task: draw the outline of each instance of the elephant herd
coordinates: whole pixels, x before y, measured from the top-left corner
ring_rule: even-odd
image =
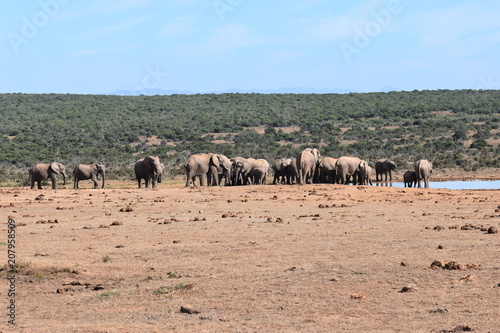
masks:
[[[268,162],[264,159],[260,159],[236,157],[230,159],[224,155],[208,153],[209,154],[195,154],[190,156],[185,164],[186,178],[186,187],[189,187],[191,184],[196,185],[197,178],[201,187],[205,184],[215,186],[220,185],[223,179],[226,185],[238,185],[261,184],[266,184],[266,181],[270,166]]]
[[[41,182],[50,178],[52,183],[52,189],[57,189],[57,184],[56,175],[62,174],[64,183],[65,186],[66,182],[66,169],[64,165],[60,163],[54,162],[50,164],[36,164],[28,170],[31,185],[31,189],[35,189],[35,183],[37,183],[37,188],[41,190]],[[94,188],[98,188],[98,178],[99,174],[102,175],[102,187],[104,187],[105,179],[105,165],[98,163],[88,165],[86,164],[80,164],[76,166],[73,171],[74,179],[74,188],[77,189],[79,181],[91,179],[94,183]]]
[[[134,168],[135,175],[138,182],[138,187],[141,188],[141,180],[144,179],[146,189],[151,184],[154,189],[157,183],[161,182],[162,177],[164,170],[164,166],[160,161],[158,156],[148,156],[136,161]],[[50,164],[36,164],[28,170],[31,185],[31,189],[35,189],[35,183],[37,183],[37,188],[41,189],[41,182],[50,178],[52,183],[52,189],[57,189],[57,181],[56,176],[62,173],[63,179],[63,184],[65,185],[67,176],[65,166],[60,163],[54,162]],[[104,165],[100,163],[95,163],[91,164],[79,164],[73,169],[74,189],[78,189],[79,181],[91,179],[94,183],[93,188],[98,188],[99,175],[102,175],[102,189],[105,185],[105,175],[106,169]]]
[[[250,158],[237,157],[229,158],[224,155],[211,153],[205,154],[194,154],[189,157],[184,166],[186,174],[186,187],[199,185],[218,186],[224,181],[225,185],[240,185],[265,184],[271,168],[274,172],[273,184],[294,184],[329,183],[364,185],[372,185],[372,168],[368,162],[357,157],[343,156],[337,159],[330,157],[323,157],[317,148],[306,148],[294,158],[282,158],[276,161],[271,167],[267,160]],[[157,183],[161,183],[165,168],[158,156],[148,156],[136,161],[134,171],[139,189],[143,180],[147,189],[150,185],[156,189]],[[55,162],[50,164],[37,164],[28,170],[32,190],[36,185],[41,190],[41,182],[50,178],[52,182],[52,188],[56,190],[56,175],[62,174],[65,185],[67,176],[63,164]],[[91,179],[94,184],[94,189],[98,187],[99,174],[102,176],[102,189],[105,184],[105,166],[99,162],[92,164],[79,164],[73,169],[74,189],[78,189],[78,181]],[[432,163],[426,160],[420,160],[414,164],[414,171],[408,171],[404,173],[404,185],[409,187],[416,186],[420,187],[423,181],[425,188],[429,187],[429,178],[432,172]],[[392,171],[396,169],[396,164],[390,160],[385,159],[375,162],[376,181],[381,181],[384,176],[386,181],[392,181]]]
[[[372,185],[372,168],[368,162],[357,157],[343,156],[337,159],[330,157],[323,157],[317,148],[306,148],[294,158],[283,158],[276,160],[272,166],[274,173],[273,184],[294,184],[329,183],[364,185]],[[197,178],[200,186],[219,186],[224,179],[226,185],[238,185],[265,184],[270,168],[269,164],[266,160],[260,159],[236,157],[230,158],[220,154],[194,154],[189,157],[185,165],[186,177],[186,188],[192,184],[196,186]],[[426,160],[420,160],[414,164],[414,171],[407,171],[404,175],[405,187],[420,186],[423,181],[425,187],[429,188],[429,178],[432,172],[432,163]],[[375,164],[376,181],[392,181],[392,173],[397,167],[395,163],[388,159],[380,159]]]

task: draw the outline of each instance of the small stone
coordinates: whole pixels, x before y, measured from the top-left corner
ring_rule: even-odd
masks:
[[[65,293],[65,289],[63,288],[58,288],[56,291],[57,294],[61,294]]]
[[[192,306],[188,305],[183,305],[185,306],[181,306],[180,311],[181,313],[192,314],[199,314],[200,312],[192,308]]]
[[[487,230],[488,234],[498,234],[498,228],[494,226],[490,226],[492,227],[489,227],[488,232]]]
[[[461,283],[465,284],[469,283],[473,283],[477,280],[477,276],[472,275],[468,275],[460,279]]]
[[[356,294],[351,294],[351,299],[366,299],[366,296],[362,293],[354,293]]]
[[[413,292],[418,290],[416,285],[411,283],[409,284],[408,284],[404,286],[403,287],[401,291],[401,292],[405,293],[403,292]]]
[[[440,244],[436,247],[439,249],[444,249],[444,246]]]
[[[439,260],[435,260],[431,265],[430,267],[434,269],[435,268],[442,268],[446,265],[445,264],[444,262]]]

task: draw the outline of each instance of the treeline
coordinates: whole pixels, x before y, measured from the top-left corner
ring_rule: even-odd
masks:
[[[152,96],[127,96],[48,94],[0,94],[0,180],[7,174],[24,171],[34,163],[58,161],[68,165],[98,161],[106,164],[112,176],[131,177],[130,171],[135,160],[145,155],[159,155],[169,170],[181,172],[181,167],[191,153],[216,152],[230,156],[265,158],[271,161],[280,157],[293,156],[306,147],[316,147],[326,156],[355,155],[372,162],[378,158],[389,157],[400,165],[422,158],[433,160],[434,168],[457,167],[469,170],[484,167],[500,167],[499,150],[500,90],[438,90],[403,92],[332,94],[215,94]]]

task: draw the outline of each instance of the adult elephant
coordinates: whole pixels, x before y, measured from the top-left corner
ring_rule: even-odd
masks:
[[[314,176],[319,159],[321,155],[318,149],[314,148],[306,148],[300,153],[296,157],[298,173],[298,184],[311,184]]]
[[[234,171],[233,177],[234,177],[233,183],[236,185],[248,185],[253,183],[256,178],[252,174],[256,173],[255,169],[260,169],[256,172],[260,173],[261,179],[265,170],[267,177],[267,172],[269,168],[269,163],[264,159],[245,158],[239,157],[235,157],[231,159]]]
[[[403,176],[404,184],[405,187],[416,187],[417,183],[417,179],[415,171],[406,171]]]
[[[368,162],[364,160],[362,160],[359,166],[359,185],[372,185],[372,181],[371,178],[372,174],[372,170],[371,166],[369,166]]]
[[[220,154],[214,154],[210,162],[210,169],[208,174],[209,184],[216,186],[220,185],[223,179],[225,179],[225,186],[231,185],[231,180],[232,164],[229,158],[224,155]],[[213,177],[213,181],[209,180]]]
[[[336,169],[336,176],[338,184],[348,184],[350,180],[351,176],[353,184],[357,184],[358,179],[362,160],[357,157],[341,156],[337,161],[335,165]]]
[[[335,165],[337,161],[337,159],[330,157],[321,157],[318,163],[318,176],[320,182],[325,183],[335,183],[336,181],[336,172]]]
[[[396,169],[397,165],[392,161],[388,159],[380,159],[375,163],[376,179],[377,182],[382,180],[382,175],[385,175],[385,182],[387,182],[387,177],[389,174],[389,181],[392,181],[392,171]],[[380,176],[380,180],[379,181],[379,176]]]
[[[219,185],[220,178],[224,177],[226,180],[226,185],[228,185],[231,177],[231,167],[232,169],[231,161],[226,156],[219,154],[208,153],[206,154],[194,154],[189,157],[185,164],[186,178],[186,187],[190,187],[191,181],[194,187],[196,185],[195,181],[196,177],[200,177],[200,186],[204,186],[205,179],[207,179],[207,185]]]
[[[249,173],[251,169],[251,167],[248,163],[246,158],[240,157],[234,157],[230,159],[232,165],[231,180],[231,184],[234,185],[243,185],[245,182],[243,178],[243,172],[245,172],[247,168]]]
[[[421,184],[423,180],[426,189],[429,187],[429,179],[432,173],[432,163],[427,160],[423,159],[418,161],[414,164],[416,179],[417,179],[418,187],[421,188]]]
[[[102,184],[101,188],[104,188],[105,182],[105,166],[100,163],[94,163],[89,165],[85,164],[80,164],[75,167],[73,171],[74,181],[74,189],[78,189],[78,184],[80,180],[86,180],[90,179],[94,182],[93,188],[96,189],[98,188],[98,184],[99,176],[100,174],[102,177]]]
[[[158,156],[147,156],[137,161],[134,166],[134,170],[136,178],[138,182],[138,188],[141,188],[141,180],[144,179],[145,187],[148,189],[151,183],[152,188],[156,188],[157,182],[161,182],[161,177],[163,172],[163,168]]]
[[[274,174],[273,184],[278,184],[276,183],[285,184],[290,184],[290,180],[291,174],[290,175],[292,159],[288,158],[283,158],[278,160],[277,160],[272,167]]]
[[[56,175],[61,174],[63,175],[63,181],[64,181],[63,185],[66,185],[66,179],[67,175],[65,173],[65,166],[60,163],[54,162],[50,164],[37,164],[28,170],[31,184],[31,189],[35,189],[35,181],[38,185],[38,189],[42,189],[41,185],[41,181],[46,180],[50,178],[52,182],[52,189],[57,189],[57,182]]]
[[[264,159],[258,159],[254,161],[254,164],[250,173],[250,176],[253,184],[258,185],[265,185],[267,182],[267,176],[269,169],[269,163]]]

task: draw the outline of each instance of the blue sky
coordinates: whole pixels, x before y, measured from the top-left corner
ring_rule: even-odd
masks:
[[[0,92],[104,94],[119,90],[140,90],[145,88],[205,92],[223,91],[231,89],[252,90],[269,90],[287,87],[309,87],[315,89],[348,89],[361,92],[379,91],[388,87],[398,90],[451,89],[500,89],[500,2],[496,0],[463,1],[457,0],[383,0],[350,1],[328,0],[297,1],[223,0],[87,0],[25,0],[4,2],[0,14]]]

